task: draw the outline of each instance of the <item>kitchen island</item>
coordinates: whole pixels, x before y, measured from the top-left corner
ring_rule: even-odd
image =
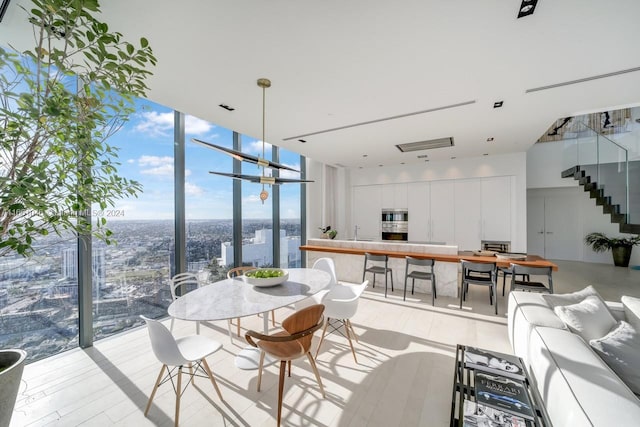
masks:
[[[393,270],[394,286],[396,291],[403,289],[406,263],[405,259],[406,255],[418,257],[433,257],[436,261],[434,267],[436,282],[437,295],[457,297],[458,287],[458,265],[455,261],[458,254],[458,247],[450,245],[410,243],[402,242],[360,241],[348,240],[308,239],[307,244],[299,248],[307,253],[307,265],[311,267],[318,258],[329,257],[334,260],[338,280],[353,283],[361,283],[364,264],[364,253],[369,252],[373,254],[389,254],[389,267]],[[415,292],[431,293],[431,282],[422,280],[415,280]],[[381,274],[376,276],[376,285],[384,287],[384,278]],[[373,283],[373,275],[369,273],[366,278],[370,280],[370,287]],[[410,292],[411,282],[407,282],[407,287]]]

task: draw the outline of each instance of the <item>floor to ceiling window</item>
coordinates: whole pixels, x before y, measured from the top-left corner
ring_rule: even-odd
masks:
[[[95,209],[92,213],[93,219],[106,218],[116,244],[107,245],[94,239],[92,246],[93,308],[93,320],[94,340],[105,337],[142,323],[139,314],[154,318],[166,316],[166,309],[171,300],[168,284],[174,252],[174,159],[173,110],[148,101],[137,100],[136,111],[122,129],[109,140],[110,145],[119,148],[120,174],[141,183],[143,188],[138,197],[120,200],[112,207],[102,210]]]
[[[300,201],[301,193],[301,184],[285,184],[280,186],[280,228],[281,232],[280,255],[280,266],[284,268],[297,268],[301,267],[301,251],[298,249],[301,244],[301,205]],[[301,164],[301,155],[284,149],[279,149],[279,159],[280,163],[292,167],[297,170],[300,170]],[[300,179],[300,173],[296,173],[287,171],[280,171],[280,177],[287,178]]]
[[[214,281],[224,278],[230,266],[233,266],[233,244],[232,240],[233,214],[233,200],[232,179],[209,173],[210,171],[232,173],[232,157],[213,149],[194,143],[192,138],[228,148],[233,148],[233,132],[192,116],[185,116],[185,196],[186,238],[186,270],[197,274],[202,281]]]
[[[269,267],[274,265],[273,248],[273,233],[272,216],[273,190],[271,186],[242,181],[242,265],[252,265],[258,267]],[[264,143],[264,151],[262,141],[243,135],[241,141],[242,151],[268,160],[272,159],[272,148],[270,144]],[[263,169],[252,163],[242,162],[242,174],[258,176],[263,173]],[[260,195],[263,189],[269,194],[265,201],[261,201]],[[264,174],[271,177],[271,169],[264,168]]]

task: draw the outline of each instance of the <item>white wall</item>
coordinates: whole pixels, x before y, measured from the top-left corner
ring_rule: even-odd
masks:
[[[583,243],[584,236],[592,232],[602,232],[611,236],[626,236],[619,232],[618,224],[611,224],[609,214],[603,214],[601,206],[596,206],[595,199],[590,199],[589,193],[584,191],[577,181],[572,178],[561,178],[563,142],[552,142],[548,143],[536,144],[527,152],[526,166],[527,170],[527,187],[529,192],[538,195],[558,195],[567,193],[578,194],[579,202],[577,206],[566,204],[566,215],[571,216],[579,223],[580,235],[576,237],[576,244],[579,248],[579,261],[613,264],[611,253],[596,253]],[[633,250],[630,265],[640,265],[640,245]]]
[[[403,165],[362,169],[349,169],[350,181],[350,186],[381,184],[402,183],[456,179],[463,179],[500,176],[512,176],[512,196],[513,204],[512,219],[512,250],[517,251],[526,251],[526,153],[509,153],[511,154],[455,159],[451,160],[410,165]],[[352,228],[351,220],[352,216],[350,208],[344,215],[348,220],[348,231]],[[344,206],[348,206],[345,200]],[[347,199],[351,198],[349,193]]]

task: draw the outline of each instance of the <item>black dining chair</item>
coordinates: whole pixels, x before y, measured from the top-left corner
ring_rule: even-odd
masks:
[[[385,299],[387,296],[387,275],[390,274],[391,278],[391,290],[394,291],[393,282],[393,274],[392,269],[388,267],[388,255],[376,255],[368,253],[365,253],[365,257],[363,274],[362,279],[363,283],[365,280],[365,276],[368,272],[373,274],[373,278],[372,287],[375,288],[375,280],[376,274],[384,274],[385,278]],[[383,263],[383,266],[374,264],[374,265],[367,266],[369,262],[376,262]]]
[[[553,294],[553,290],[552,267],[537,267],[525,266],[511,263],[510,268],[512,272],[511,291],[518,290],[541,292],[547,292]],[[532,280],[530,276],[546,276],[546,283],[539,281]],[[517,280],[517,276],[523,276],[523,280]]]
[[[495,314],[498,315],[498,308],[497,277],[497,272],[496,263],[479,263],[463,260],[461,260],[462,271],[460,295],[460,309],[462,309],[463,302],[466,298],[469,284],[476,285],[480,285],[489,287],[489,296],[490,304],[493,304],[495,308]]]
[[[423,280],[427,280],[431,281],[432,293],[432,306],[434,305],[434,301],[437,296],[436,293],[436,278],[434,270],[434,259],[422,259],[406,256],[405,278],[404,283],[404,288],[403,301],[406,301],[407,279],[411,278],[412,280],[411,294],[414,295],[415,279]],[[409,271],[410,266],[418,267],[426,267],[428,271],[416,269]]]

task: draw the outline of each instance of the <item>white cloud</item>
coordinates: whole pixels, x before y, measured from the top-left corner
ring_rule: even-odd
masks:
[[[203,135],[207,133],[215,127],[215,126],[208,122],[204,120],[200,119],[196,117],[187,115],[185,118],[185,133],[188,134]]]
[[[129,159],[128,158],[127,163],[132,164],[136,163],[135,162],[135,159]]]
[[[259,197],[259,194],[253,194],[242,198],[242,202],[245,203],[261,203],[261,201]]]
[[[170,164],[168,165],[173,165],[173,157],[167,156],[156,156],[142,155],[138,160],[140,166],[151,166],[155,167]]]
[[[300,173],[287,170],[280,170],[279,173],[280,173],[280,177],[284,178],[299,179],[300,179]],[[285,165],[293,168],[299,171],[300,169],[300,165],[298,164],[290,164],[282,163]]]
[[[154,168],[146,169],[141,170],[141,174],[158,176],[171,177],[174,175],[174,169],[173,165],[162,165]]]
[[[139,132],[148,134],[152,136],[171,136],[173,131],[174,123],[174,112],[161,113],[154,111],[150,112],[143,112],[139,114],[141,118],[140,122],[135,126],[135,130]]]
[[[254,141],[248,144],[247,144],[246,148],[242,148],[246,150],[246,152],[258,155],[262,158],[262,154],[263,148],[262,141]],[[267,158],[271,157],[269,155],[271,151],[272,145],[269,143],[265,142],[264,147],[265,145],[265,154]]]
[[[204,194],[205,190],[201,187],[198,186],[198,185],[187,182],[185,182],[185,194],[189,196],[199,196]]]

